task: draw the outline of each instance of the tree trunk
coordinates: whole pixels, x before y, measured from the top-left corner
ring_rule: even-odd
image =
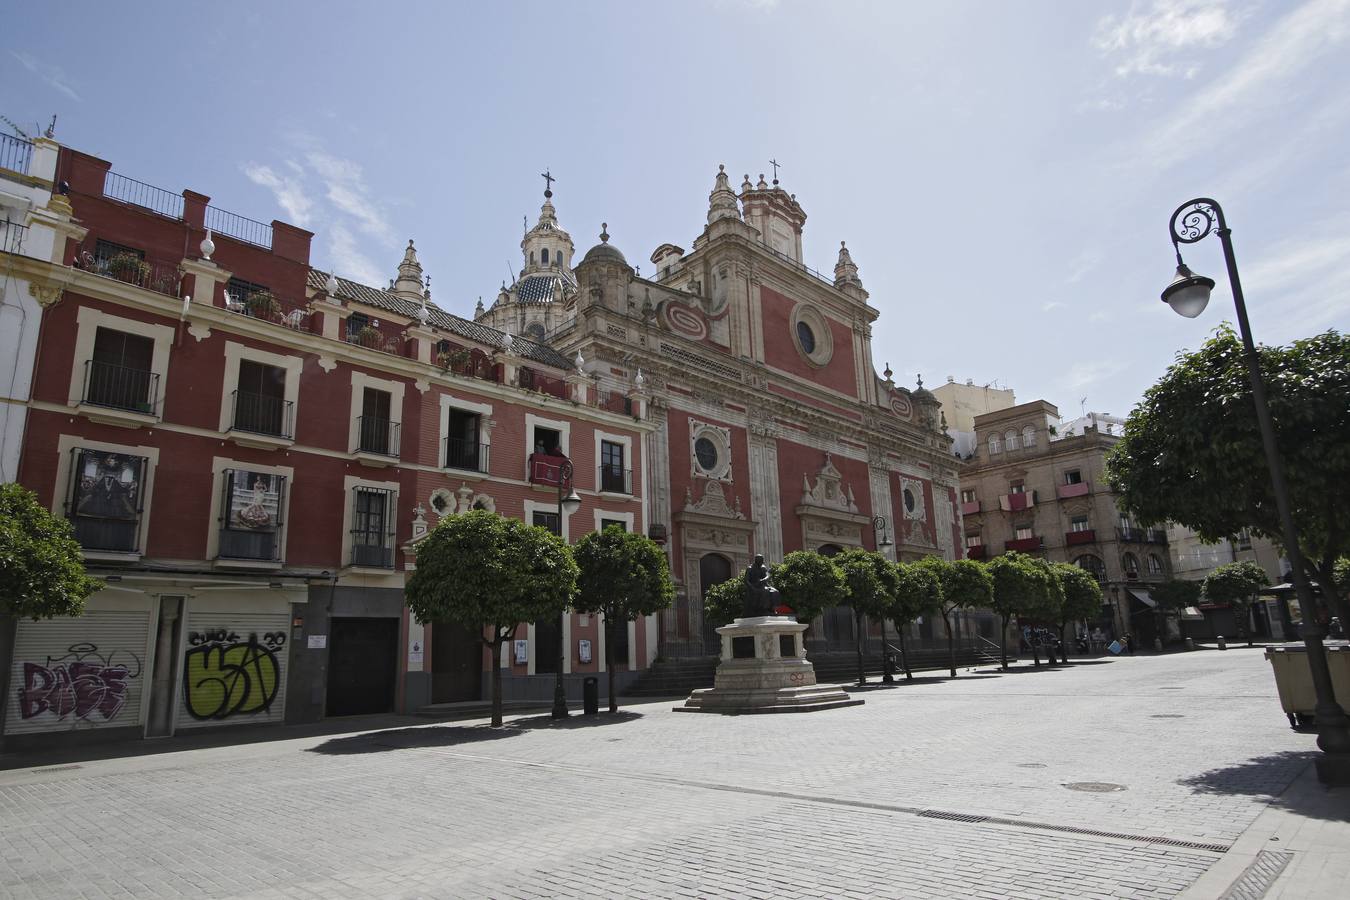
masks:
[[[1006,637],[1007,631],[1007,626],[1010,620],[1010,616],[1002,615],[1001,620],[1000,644],[1001,652],[1001,669],[1008,670],[1007,647],[1007,641]]]
[[[954,634],[950,617],[951,613],[944,609],[942,613],[947,634],[947,639],[949,650],[949,663],[950,677],[954,678],[957,677],[955,662]]]
[[[503,723],[502,689],[501,680],[500,651],[504,639],[499,638],[488,645],[491,651],[491,726],[500,727]]]
[[[901,660],[906,679],[911,681],[913,677],[907,655],[907,650],[905,640],[905,629],[898,627],[900,644]]]
[[[1068,662],[1070,642],[1066,635],[1068,620],[1062,620],[1060,624],[1060,638],[1061,652],[1060,657],[1062,663],[1067,664]]]
[[[859,685],[866,685],[864,666],[864,653],[863,649],[865,637],[865,633],[863,627],[864,618],[861,612],[855,613],[856,621],[857,638],[856,642],[857,650],[857,673]]]
[[[613,713],[617,712],[617,703],[615,693],[615,684],[613,640],[614,631],[611,616],[605,615],[606,641],[606,666],[608,675],[609,711]]]

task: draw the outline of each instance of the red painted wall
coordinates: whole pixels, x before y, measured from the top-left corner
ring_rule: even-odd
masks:
[[[765,361],[769,366],[836,390],[856,398],[855,357],[853,350],[851,328],[826,317],[830,325],[833,342],[833,354],[829,363],[823,367],[816,367],[807,362],[797,347],[791,324],[791,314],[797,302],[769,288],[761,285],[760,292],[764,339]]]

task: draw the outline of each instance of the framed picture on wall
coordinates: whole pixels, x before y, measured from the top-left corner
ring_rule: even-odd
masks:
[[[516,640],[513,642],[514,652],[514,662],[518,664],[526,664],[529,658],[528,649],[529,644],[528,640]]]
[[[584,664],[592,662],[592,641],[585,639],[578,641],[578,653],[579,661]]]

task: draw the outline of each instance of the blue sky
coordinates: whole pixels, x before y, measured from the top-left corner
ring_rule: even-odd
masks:
[[[756,177],[773,157],[807,213],[806,262],[829,272],[845,239],[881,317],[873,333],[877,368],[888,360],[902,383],[968,378],[1015,387],[1019,400],[1050,399],[1063,411],[1126,412],[1181,348],[1194,347],[1232,311],[1215,239],[1189,249],[1191,267],[1221,281],[1210,309],[1194,322],[1178,318],[1157,299],[1173,270],[1166,220],[1177,205],[1194,196],[1215,196],[1227,210],[1258,341],[1282,342],[1350,321],[1350,0],[1142,0],[1138,2],[794,2],[790,0],[691,0],[681,3],[135,3],[119,9],[72,0],[10,9],[0,41],[0,113],[28,128],[58,112],[57,139],[112,162],[115,171],[176,191],[189,186],[225,209],[265,221],[278,217],[316,231],[313,263],[380,285],[393,275],[406,238],[415,237],[438,304],[464,315],[518,266],[522,219],[537,217],[544,167],[553,170],[559,219],[583,253],[607,221],[613,242],[647,272],[650,251],[667,240],[688,248],[701,229],[717,165]]]

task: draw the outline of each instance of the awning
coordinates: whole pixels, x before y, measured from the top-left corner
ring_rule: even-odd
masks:
[[[1182,610],[1181,619],[1184,621],[1201,621],[1205,618],[1202,612],[1197,607],[1191,606],[1187,606]]]
[[[1150,608],[1157,608],[1157,602],[1152,598],[1150,593],[1146,590],[1129,588],[1129,593],[1146,606]]]

